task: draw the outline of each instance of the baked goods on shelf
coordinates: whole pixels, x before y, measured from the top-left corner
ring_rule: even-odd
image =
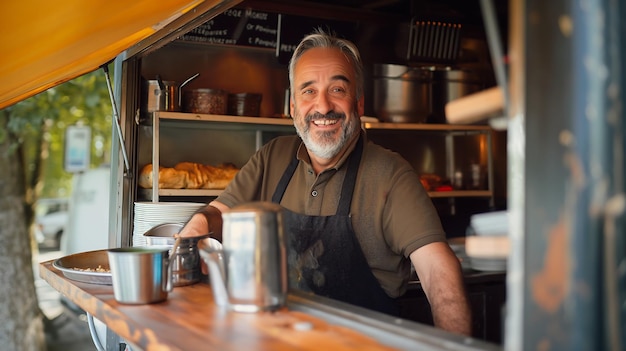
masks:
[[[206,165],[198,163],[186,162],[177,163],[173,168],[159,166],[159,188],[164,189],[224,189],[230,182],[239,170],[234,164],[223,164],[216,166]],[[150,189],[153,184],[153,164],[146,164],[140,171],[138,178],[138,185],[143,188]]]

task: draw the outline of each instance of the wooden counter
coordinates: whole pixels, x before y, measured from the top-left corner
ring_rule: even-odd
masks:
[[[153,350],[334,350],[500,350],[496,345],[456,335],[428,326],[384,315],[319,297],[289,294],[287,306],[279,311],[248,314],[227,311],[214,304],[210,284],[202,283],[184,287],[175,287],[165,302],[146,305],[126,305],[117,303],[114,298],[112,286],[83,283],[68,279],[48,261],[40,264],[40,276],[63,295],[98,320],[102,321],[113,332],[134,346],[148,351]]]

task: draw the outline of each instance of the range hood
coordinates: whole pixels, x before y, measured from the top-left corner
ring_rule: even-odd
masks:
[[[3,27],[0,31],[0,98],[0,109],[4,108],[60,84],[97,69],[128,49],[131,54],[148,48],[155,42],[176,34],[179,29],[199,18],[205,20],[237,4],[242,0],[165,0],[161,1],[141,0],[129,2],[125,0],[94,0],[86,2],[81,0],[66,0],[56,1],[32,0],[28,1],[3,1],[0,7],[0,22]]]

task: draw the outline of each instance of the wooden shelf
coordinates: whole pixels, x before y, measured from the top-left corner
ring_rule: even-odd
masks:
[[[283,118],[238,116],[226,115],[201,114],[178,112],[168,112],[160,111],[154,113],[162,120],[197,121],[227,123],[266,125],[270,126],[274,125],[279,126],[293,126],[293,122],[292,118],[288,117]],[[380,130],[436,131],[447,132],[487,132],[491,130],[491,127],[484,125],[462,125],[440,124],[414,123],[402,123],[370,122],[371,118],[365,117],[361,125],[366,129]]]
[[[183,197],[187,196],[192,197],[218,197],[223,191],[223,189],[159,189],[159,196],[176,196]],[[486,190],[456,190],[454,191],[450,191],[428,192],[428,195],[432,198],[441,198],[464,197],[491,197],[493,192]],[[145,197],[150,198],[152,193],[152,189],[140,189],[140,194]]]
[[[456,190],[454,191],[449,191],[427,192],[431,198],[441,198],[462,197],[492,197],[492,192],[488,190]]]
[[[293,126],[293,120],[290,118],[252,117],[242,116],[222,115],[202,114],[175,112],[164,112],[160,111],[154,113],[162,120],[170,120],[193,121],[213,122],[232,123],[245,124]]]

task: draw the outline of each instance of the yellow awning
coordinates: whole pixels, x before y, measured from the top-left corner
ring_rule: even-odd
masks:
[[[94,70],[109,61],[128,48],[149,36],[205,0],[60,0],[56,1],[44,0],[7,0],[0,3],[0,109],[4,108],[52,87]]]

